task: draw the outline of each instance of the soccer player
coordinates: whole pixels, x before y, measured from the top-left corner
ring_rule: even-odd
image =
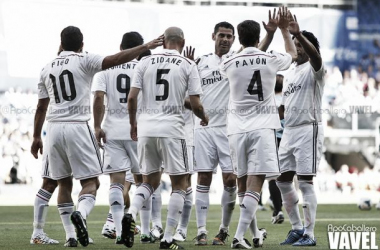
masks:
[[[31,151],[34,157],[38,158],[38,150],[42,154],[43,147],[41,136],[41,130],[46,116],[48,122],[46,142],[47,148],[47,156],[49,164],[49,175],[53,180],[57,180],[59,188],[58,201],[58,208],[66,233],[66,241],[65,246],[72,247],[77,247],[77,239],[84,247],[89,244],[87,228],[85,220],[94,206],[96,193],[99,184],[98,177],[102,172],[102,166],[96,140],[87,122],[90,118],[90,110],[91,80],[96,72],[130,61],[146,50],[162,45],[162,37],[147,44],[106,57],[82,52],[83,44],[83,36],[79,28],[70,25],[61,31],[61,46],[63,50],[58,57],[48,63],[42,71],[38,85],[39,97],[35,118],[34,135]],[[74,205],[71,197],[72,185],[72,176],[81,182],[82,188],[78,200],[77,211],[74,211]]]
[[[276,179],[269,180],[269,186],[270,198],[272,202],[273,206],[273,211],[272,218],[271,220],[272,224],[279,224],[283,223],[284,219],[284,216],[282,210],[282,202],[281,193],[278,187],[277,186],[276,181]],[[282,101],[283,78],[283,74],[277,74],[276,78],[275,91],[275,96],[276,106],[278,107],[281,105]],[[279,147],[281,141],[283,130],[284,123],[284,119],[280,119],[281,124],[281,128],[277,130],[276,129],[277,146]]]
[[[281,29],[287,53],[281,54],[276,52],[266,53],[259,50],[260,25],[256,22],[251,20],[246,20],[238,25],[239,40],[244,49],[240,53],[224,60],[221,65],[221,73],[229,79],[230,86],[229,111],[227,115],[229,143],[233,166],[238,178],[240,192],[245,184],[246,191],[240,206],[241,208],[239,221],[237,230],[231,246],[233,248],[251,249],[251,245],[244,237],[245,232],[251,224],[257,210],[262,186],[265,178],[272,178],[279,175],[275,129],[280,128],[280,122],[274,98],[274,85],[277,71],[287,69],[296,57],[296,51],[287,29]],[[255,236],[254,243],[255,247],[262,246],[262,237]],[[286,14],[282,8],[280,15],[279,27],[282,27]]]
[[[94,93],[94,119],[95,135],[99,144],[104,141],[104,165],[103,174],[109,174],[111,182],[109,193],[110,212],[106,223],[103,228],[102,233],[105,237],[114,238],[113,225],[115,228],[116,244],[123,244],[121,237],[121,222],[124,215],[124,203],[129,208],[129,191],[132,183],[135,183],[134,179],[132,175],[140,175],[136,178],[136,185],[141,184],[142,180],[139,170],[137,154],[137,143],[130,138],[129,117],[127,113],[127,99],[130,89],[131,80],[138,61],[135,59],[130,62],[115,66],[98,73],[93,89]],[[120,51],[133,48],[143,44],[143,38],[138,32],[129,32],[123,35],[122,41],[120,47]],[[142,228],[141,243],[150,243],[149,228],[150,208],[148,211],[149,217],[144,220],[148,223],[142,223]],[[107,96],[107,111],[103,122],[104,111],[104,97]],[[141,213],[141,217],[147,213]],[[114,223],[109,223],[110,219]],[[126,193],[126,199],[123,198]]]
[[[161,163],[163,163],[165,170],[170,176],[172,187],[172,192],[169,202],[165,232],[159,249],[181,249],[173,239],[174,232],[184,205],[186,193],[188,173],[187,151],[185,139],[184,120],[182,115],[184,106],[184,102],[187,91],[190,98],[190,103],[194,114],[200,118],[202,125],[208,125],[208,118],[205,114],[199,96],[202,92],[199,76],[195,63],[181,55],[185,42],[183,31],[176,27],[170,27],[164,33],[164,49],[162,53],[146,57],[140,61],[136,69],[128,99],[128,107],[130,118],[132,139],[137,140],[138,132],[138,151],[140,166],[140,170],[143,175],[143,183],[136,191],[128,214],[124,215],[122,236],[128,248],[133,246],[133,231],[135,218],[143,203],[149,198],[160,183],[161,171]],[[136,124],[137,95],[141,92],[142,97],[139,118]]]
[[[207,215],[209,207],[209,192],[213,174],[216,173],[218,163],[221,169],[223,180],[224,188],[221,201],[222,211],[221,223],[218,234],[214,237],[212,245],[224,245],[228,234],[228,230],[236,200],[236,176],[233,172],[226,130],[226,112],[228,108],[229,92],[230,94],[228,79],[222,77],[219,71],[219,66],[224,57],[233,55],[235,52],[229,52],[235,38],[234,33],[234,28],[229,22],[221,22],[216,24],[212,36],[213,41],[215,41],[215,52],[201,57],[198,62],[198,69],[200,73],[203,94],[201,100],[210,118],[210,122],[207,128],[199,127],[199,122],[195,121],[194,143],[195,147],[194,156],[194,169],[198,174],[195,202],[196,214],[196,218],[198,230],[195,245],[207,245],[207,231],[206,227]],[[277,28],[275,10],[272,16],[269,10],[269,20],[267,24],[263,23],[268,33],[259,46],[260,50],[266,51],[270,43]]]
[[[323,137],[323,127],[321,124],[321,100],[323,93],[325,71],[319,49],[319,43],[317,39],[311,32],[303,31],[301,32],[295,16],[289,27],[289,32],[293,35],[294,43],[297,49],[297,58],[295,67],[291,69],[284,79],[283,98],[281,109],[285,111],[285,126],[279,150],[280,167],[281,175],[277,180],[277,184],[281,192],[282,196],[283,204],[288,214],[292,228],[281,245],[306,246],[316,246],[316,241],[314,236],[314,232],[317,204],[317,200],[313,184],[313,178],[316,174],[322,153]],[[295,174],[297,175],[300,189],[303,196],[304,226],[301,220],[298,205],[299,199],[295,188],[292,181]]]

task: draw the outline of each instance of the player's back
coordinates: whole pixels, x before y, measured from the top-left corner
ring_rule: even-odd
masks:
[[[106,93],[106,109],[105,118],[102,126],[107,135],[107,138],[112,139],[126,139],[130,140],[130,127],[127,103],[128,97],[135,68],[138,62],[137,60],[132,60],[130,62],[115,66],[108,69],[97,74],[94,81],[93,91],[102,91]]]
[[[62,51],[59,56],[46,65],[41,74],[41,79],[40,84],[44,84],[50,100],[50,105],[47,116],[47,121],[63,121],[67,122],[76,121],[88,121],[90,118],[90,92],[92,79],[94,74],[102,69],[102,65],[103,57],[97,55],[85,53],[77,53],[70,51]]]
[[[228,134],[252,131],[253,130],[263,128],[270,128],[277,129],[280,125],[274,97],[274,88],[276,80],[276,73],[279,71],[289,67],[291,62],[291,57],[287,54],[280,54],[275,52],[271,53],[266,53],[252,47],[247,47],[240,53],[228,58],[222,63],[221,68],[222,72],[228,77],[230,84],[230,99],[228,121],[229,124],[236,124],[232,126],[228,125]]]
[[[138,133],[139,137],[143,136],[152,137],[165,137],[184,138],[184,120],[182,115],[184,108],[184,101],[189,85],[189,79],[195,77],[199,80],[199,76],[193,76],[192,75],[195,71],[197,74],[195,63],[181,56],[178,51],[164,49],[162,53],[149,56],[141,60],[136,70],[133,82],[133,87],[137,87],[141,88],[141,105],[138,111],[140,114],[138,120]]]

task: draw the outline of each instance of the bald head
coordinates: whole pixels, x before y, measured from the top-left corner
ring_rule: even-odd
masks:
[[[184,35],[183,30],[177,27],[170,27],[164,31],[164,47],[168,49],[176,49],[181,53],[184,46]]]
[[[171,27],[167,29],[166,29],[164,34],[164,38],[166,41],[177,42],[182,41],[184,39],[184,35],[182,30],[180,28],[176,27]]]

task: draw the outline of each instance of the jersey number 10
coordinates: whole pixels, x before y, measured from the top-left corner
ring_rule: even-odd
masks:
[[[252,77],[249,85],[247,90],[250,95],[258,95],[258,99],[259,101],[263,101],[264,100],[263,95],[263,90],[262,86],[261,75],[259,70],[255,71]],[[257,83],[257,89],[255,90],[253,89],[256,83]]]
[[[62,97],[63,99],[67,101],[71,101],[75,99],[76,97],[76,92],[73,75],[69,70],[65,70],[60,74],[59,79],[59,84],[61,89]],[[56,103],[60,103],[61,101],[59,96],[57,87],[56,78],[54,75],[50,74],[49,76],[52,82],[54,93],[55,101]],[[67,95],[65,82],[64,78],[65,74],[67,76],[69,83],[70,91],[70,95],[71,96]]]

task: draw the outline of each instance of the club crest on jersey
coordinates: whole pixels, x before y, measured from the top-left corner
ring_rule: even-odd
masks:
[[[296,85],[295,83],[290,83],[287,88],[288,89],[284,92],[284,96],[290,96],[288,95],[292,94],[301,89],[302,85],[301,87],[301,84]]]
[[[213,71],[212,73],[212,77],[208,78],[202,78],[202,85],[208,85],[213,84],[222,80],[223,78],[220,73],[219,71]]]

